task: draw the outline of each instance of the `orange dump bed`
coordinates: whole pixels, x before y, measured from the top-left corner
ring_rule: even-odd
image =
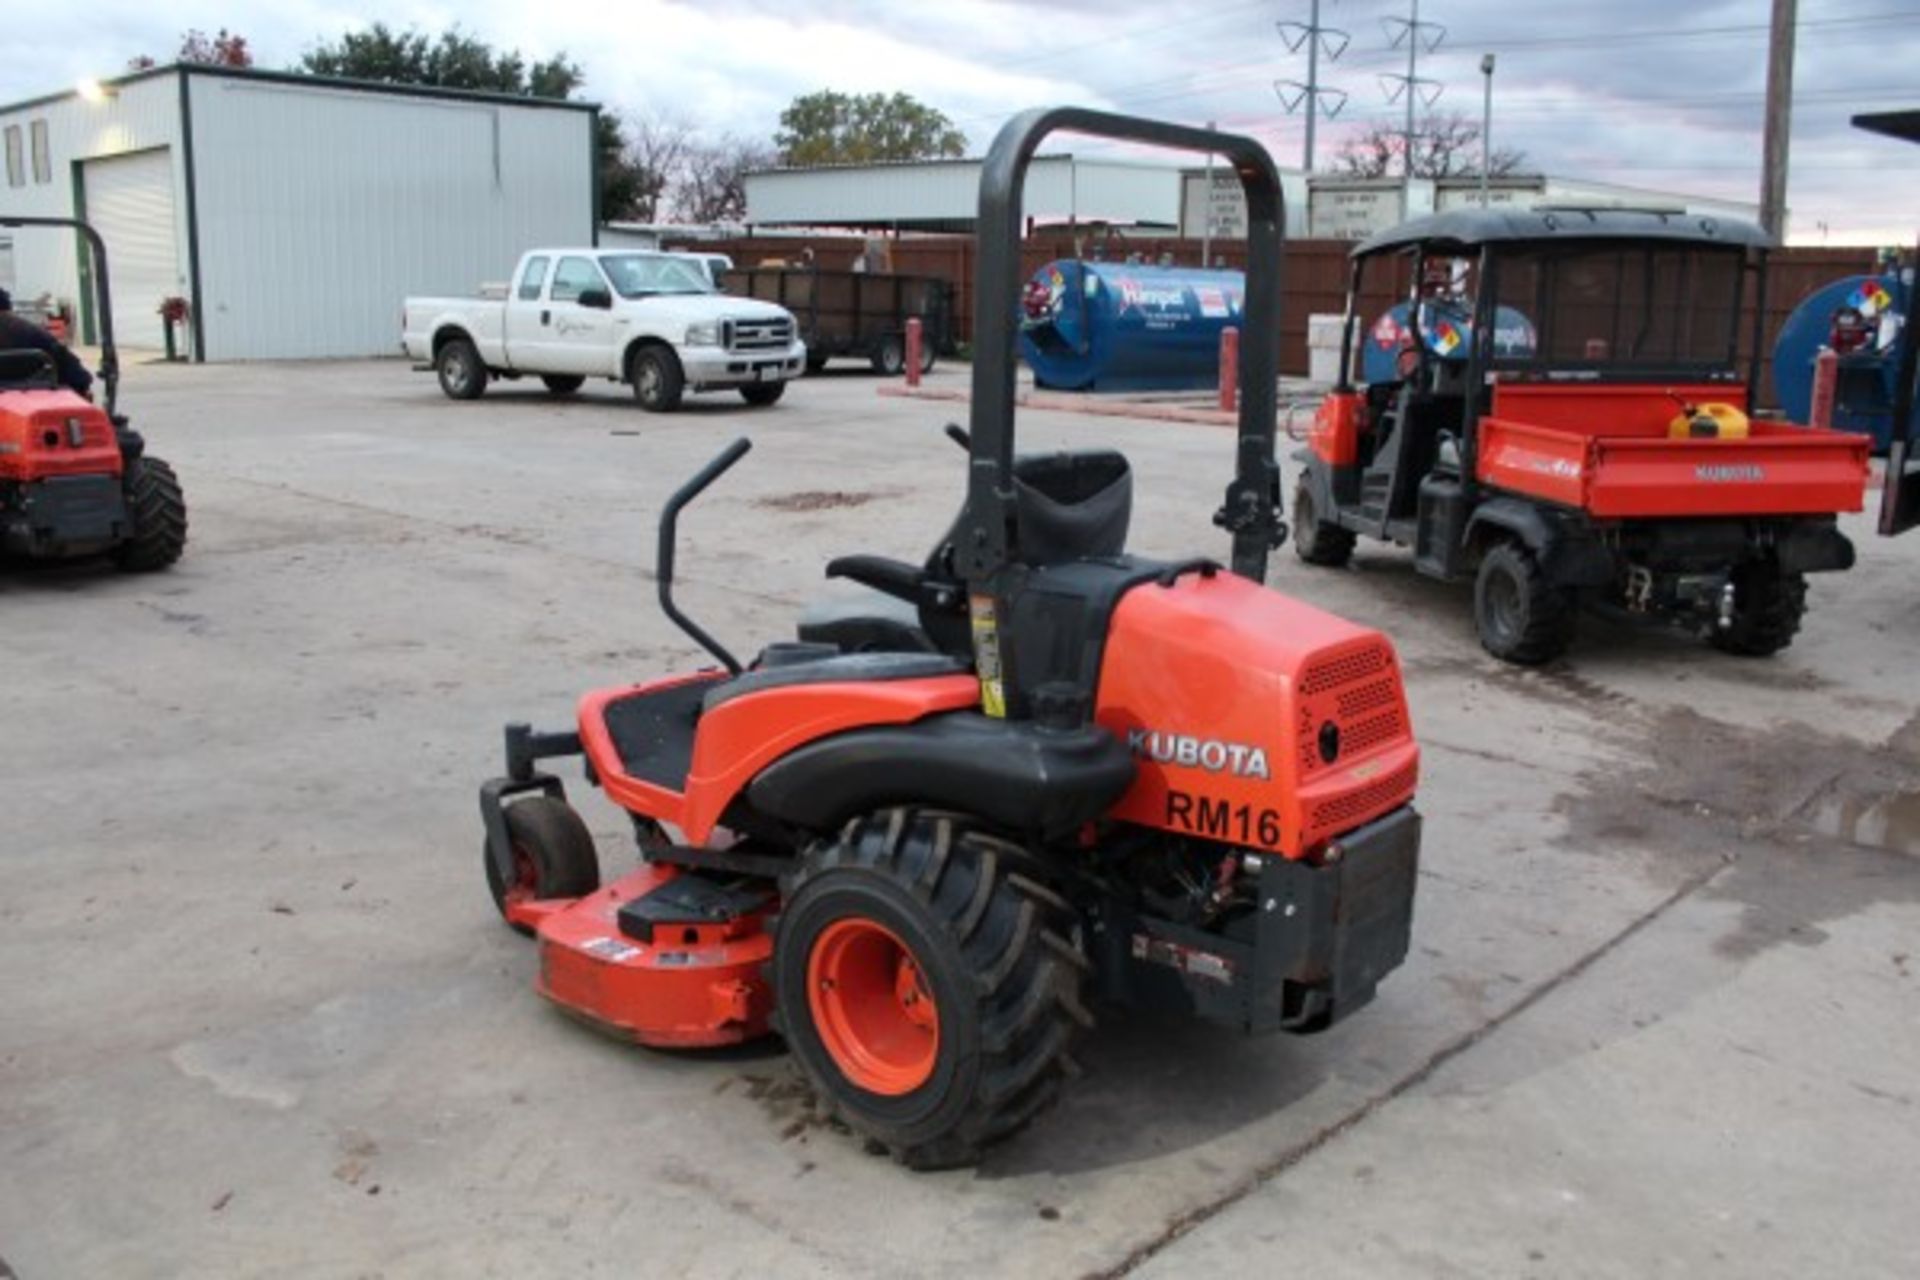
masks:
[[[1657,386],[1497,384],[1491,414],[1480,420],[1477,477],[1485,485],[1576,508],[1602,518],[1805,515],[1860,511],[1870,472],[1868,438],[1850,433],[1754,419],[1745,438],[1669,438],[1669,425],[1679,411],[1674,395],[1694,405],[1745,402],[1745,387],[1723,384]]]

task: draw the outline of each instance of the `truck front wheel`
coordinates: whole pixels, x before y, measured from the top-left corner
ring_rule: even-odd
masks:
[[[453,338],[443,344],[435,360],[437,376],[443,391],[448,397],[458,400],[474,400],[484,392],[488,378],[487,371],[471,341],[464,338]]]
[[[679,361],[671,350],[660,346],[647,346],[639,349],[629,358],[629,378],[636,399],[641,407],[651,412],[670,412],[678,407],[684,391],[684,377]]]
[[[749,405],[760,407],[769,406],[777,402],[784,395],[785,381],[778,382],[750,384],[740,387],[740,393]]]

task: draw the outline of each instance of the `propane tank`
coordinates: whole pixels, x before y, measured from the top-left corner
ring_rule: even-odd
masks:
[[[1912,267],[1875,274],[1845,277],[1818,289],[1799,304],[1782,327],[1773,350],[1772,367],[1775,391],[1788,420],[1804,424],[1811,420],[1816,361],[1822,349],[1832,350],[1839,359],[1831,426],[1870,436],[1875,453],[1885,452],[1893,432],[1892,413],[1897,380],[1898,337],[1914,293]]]
[[[1370,328],[1361,355],[1360,380],[1368,384],[1391,382],[1404,377],[1414,349],[1414,336],[1409,322],[1410,304],[1402,302],[1379,317]],[[1464,364],[1472,352],[1471,308],[1463,301],[1448,299],[1427,299],[1421,309],[1421,333],[1432,356],[1444,361]],[[1496,314],[1494,349],[1496,356],[1526,357],[1534,354],[1538,338],[1528,317],[1512,307],[1500,306]]]
[[[1245,283],[1241,272],[1061,259],[1043,265],[1023,288],[1018,319],[1020,351],[1040,387],[1067,390],[1200,390],[1217,386],[1221,330],[1242,324]]]

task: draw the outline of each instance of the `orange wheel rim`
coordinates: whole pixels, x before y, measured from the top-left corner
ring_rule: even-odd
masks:
[[[808,961],[808,997],[813,1023],[826,1050],[851,1084],[872,1093],[895,1097],[912,1092],[931,1079],[938,1054],[940,1029],[937,1007],[914,955],[893,931],[868,919],[850,918],[832,922],[815,940]]]

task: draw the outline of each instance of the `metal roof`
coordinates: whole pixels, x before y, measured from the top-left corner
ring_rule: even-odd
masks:
[[[1468,249],[1491,243],[1549,242],[1600,239],[1660,240],[1768,248],[1777,243],[1759,227],[1745,221],[1671,211],[1539,207],[1529,210],[1459,209],[1412,219],[1364,240],[1352,251],[1355,257],[1421,244]]]
[[[1851,122],[1855,127],[1911,142],[1920,143],[1920,109],[1854,115]]]
[[[191,63],[170,63],[99,80],[100,85],[109,91],[149,79],[170,75],[193,75],[248,80],[302,87],[384,94],[408,97],[481,102],[514,106],[595,112],[601,109],[597,103],[430,85],[405,84],[274,70]],[[0,104],[0,114],[26,110],[80,96],[77,89],[71,88],[14,103]]]

